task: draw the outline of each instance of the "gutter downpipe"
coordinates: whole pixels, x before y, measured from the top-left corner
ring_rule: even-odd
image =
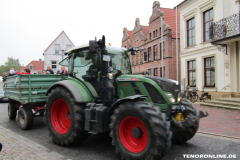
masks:
[[[163,19],[161,15],[161,51],[162,55],[161,53],[162,61],[162,78],[163,76]],[[164,78],[165,78],[165,77],[164,76]]]
[[[178,23],[177,25],[178,21],[177,8],[176,6],[176,67],[177,71],[176,69],[177,75],[177,81],[179,81],[179,80],[178,77],[179,79],[178,74]]]

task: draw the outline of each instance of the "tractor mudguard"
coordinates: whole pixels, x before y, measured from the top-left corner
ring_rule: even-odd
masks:
[[[85,87],[81,82],[77,82],[72,80],[63,80],[65,81],[60,81],[55,83],[51,86],[49,88],[46,95],[48,95],[49,92],[54,88],[58,86],[62,86],[66,88],[73,96],[75,101],[79,103],[82,102],[93,102],[94,100],[91,94]]]
[[[108,131],[109,129],[110,118],[116,108],[121,104],[125,102],[134,100],[136,99],[147,100],[146,97],[148,96],[140,95],[133,95],[135,96],[131,96],[125,97],[116,101],[111,107],[106,117],[104,128],[104,131]]]

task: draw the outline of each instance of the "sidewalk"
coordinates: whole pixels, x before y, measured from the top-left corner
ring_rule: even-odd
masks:
[[[54,160],[71,160],[56,152],[52,151],[51,151],[47,148],[32,141],[7,129],[1,126],[0,127],[0,142],[2,143],[3,147],[1,152],[0,153],[0,160],[23,160],[28,159],[45,160],[49,159]]]
[[[203,106],[199,105],[201,104],[194,103],[198,111],[200,110],[204,112],[208,112],[209,116],[201,119],[198,131],[201,132],[207,132],[216,134],[227,135],[225,136],[240,138],[240,125],[239,121],[240,117],[240,111],[238,110],[233,110],[218,108]]]

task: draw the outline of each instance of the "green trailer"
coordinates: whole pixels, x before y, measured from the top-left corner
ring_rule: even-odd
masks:
[[[16,118],[17,122],[19,125],[21,129],[29,129],[32,127],[33,123],[34,117],[39,116],[43,116],[44,111],[45,111],[44,107],[46,99],[47,98],[46,93],[49,87],[61,79],[62,79],[62,76],[54,74],[34,74],[30,75],[19,75],[8,77],[4,79],[4,89],[5,97],[9,98],[8,111],[8,116],[10,120],[14,120]],[[18,115],[17,113],[18,110]]]

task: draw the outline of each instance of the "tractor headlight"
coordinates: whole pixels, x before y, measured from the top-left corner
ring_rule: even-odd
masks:
[[[113,74],[112,73],[108,73],[108,76],[107,74],[108,79],[111,79],[109,80],[113,79]]]
[[[175,99],[172,93],[165,93],[165,94],[168,98],[170,101],[170,102],[175,103]]]
[[[180,101],[182,100],[184,96],[184,92],[180,92],[178,95],[178,102],[182,102]]]
[[[181,101],[182,97],[180,93],[178,95],[178,99],[177,99],[179,103]]]

